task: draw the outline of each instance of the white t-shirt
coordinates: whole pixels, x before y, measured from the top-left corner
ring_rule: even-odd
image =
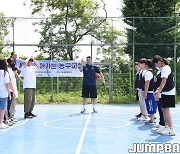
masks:
[[[12,68],[8,68],[9,75],[11,80],[12,86],[13,86],[16,97],[17,99],[18,96],[17,85],[15,76],[13,70],[12,72]],[[11,91],[12,91],[12,90],[11,89]]]
[[[4,70],[0,70],[0,98],[7,98],[8,96],[8,90],[7,92],[6,84],[10,82],[9,75],[9,73],[8,72],[4,72]]]
[[[152,72],[151,72],[147,70],[146,71],[144,74],[145,81],[152,81],[150,80],[154,77],[153,76]],[[148,93],[153,93],[153,91],[148,91]]]
[[[162,77],[167,78],[168,78],[168,77],[171,73],[171,69],[169,65],[166,65],[162,67],[161,72],[161,78],[164,78]],[[175,86],[173,89],[167,92],[162,92],[163,95],[175,95]]]
[[[35,72],[37,68],[36,66],[25,66],[27,67],[22,66],[22,73],[24,78],[23,81],[23,89],[28,88],[36,88],[36,76]]]

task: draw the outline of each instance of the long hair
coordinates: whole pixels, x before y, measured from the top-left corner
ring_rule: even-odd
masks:
[[[156,55],[155,55],[152,60],[153,63],[158,63],[158,61],[160,61],[164,63],[165,65],[169,65],[169,61],[167,59],[160,57],[162,56]]]
[[[0,70],[4,70],[4,76],[6,73],[7,70],[8,72],[7,63],[5,59],[1,59],[0,57]]]

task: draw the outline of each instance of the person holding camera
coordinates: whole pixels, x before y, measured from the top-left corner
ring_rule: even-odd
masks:
[[[24,96],[24,118],[32,118],[38,116],[32,113],[32,112],[34,108],[35,102],[36,83],[36,76],[35,72],[40,66],[38,62],[33,58],[31,57],[32,58],[27,58],[23,63],[22,69],[22,73],[24,78],[23,82]],[[35,66],[32,65],[34,62]]]

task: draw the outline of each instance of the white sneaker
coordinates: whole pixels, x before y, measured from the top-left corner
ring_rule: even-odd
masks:
[[[9,127],[9,126],[3,123],[0,125],[0,129],[5,129]]]
[[[142,117],[138,118],[138,121],[148,121],[149,119],[149,117],[147,116],[140,116]]]
[[[160,133],[163,135],[171,136],[175,136],[175,130],[172,128],[168,128],[170,127],[167,128],[163,131]]]
[[[162,126],[157,129],[157,133],[162,134],[160,133],[169,127],[167,126]]]
[[[157,128],[161,127],[163,125],[158,124],[155,124],[154,127]]]

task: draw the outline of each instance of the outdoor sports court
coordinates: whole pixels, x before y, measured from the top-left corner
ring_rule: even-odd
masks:
[[[0,154],[127,154],[129,149],[133,149],[133,143],[180,143],[180,105],[177,105],[175,109],[171,109],[174,126],[176,132],[176,136],[165,136],[157,134],[152,125],[146,125],[141,121],[137,121],[134,115],[139,112],[139,105],[104,105],[98,104],[97,107],[98,113],[91,113],[91,105],[87,105],[86,109],[86,113],[82,114],[80,112],[82,106],[80,104],[76,105],[36,105],[34,112],[39,115],[36,118],[24,120],[23,105],[17,105],[16,117],[20,120],[14,125],[9,128],[4,130],[0,130]],[[158,118],[158,114],[156,114],[157,120]]]

